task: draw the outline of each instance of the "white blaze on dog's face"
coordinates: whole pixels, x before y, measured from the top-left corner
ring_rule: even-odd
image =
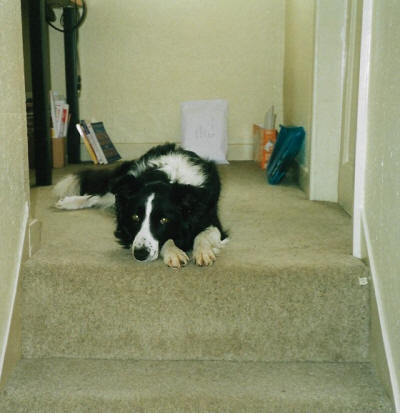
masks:
[[[155,196],[153,192],[148,197],[145,203],[145,212],[143,220],[139,231],[136,235],[133,241],[132,246],[132,253],[135,258],[140,261],[152,261],[158,258],[159,252],[159,241],[155,239],[151,231],[151,215],[153,207],[153,201]]]

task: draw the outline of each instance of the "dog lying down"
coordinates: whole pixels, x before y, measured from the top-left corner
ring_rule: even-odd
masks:
[[[213,162],[202,159],[194,153],[183,149],[174,144],[164,144],[151,149],[137,160],[121,162],[112,168],[108,167],[83,170],[75,174],[66,176],[55,186],[54,191],[60,200],[56,203],[56,208],[70,210],[96,207],[105,208],[115,206],[117,228],[114,233],[124,248],[131,248],[134,258],[143,262],[155,261],[160,255],[168,266],[178,268],[189,262],[188,252],[192,251],[194,262],[200,266],[209,266],[216,260],[216,256],[228,240],[227,233],[223,230],[218,215],[218,202],[221,184],[216,166]]]

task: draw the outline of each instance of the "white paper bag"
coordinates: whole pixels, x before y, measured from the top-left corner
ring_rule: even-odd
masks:
[[[220,163],[228,164],[227,157],[228,136],[227,131],[228,104],[226,100],[219,99],[217,100],[211,100],[189,101],[181,103],[181,117],[182,147],[193,152],[204,158]]]

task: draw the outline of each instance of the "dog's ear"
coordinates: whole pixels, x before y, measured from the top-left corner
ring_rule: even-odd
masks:
[[[130,175],[124,175],[114,179],[110,183],[110,191],[117,196],[127,199],[132,198],[137,191],[137,180],[134,176]]]

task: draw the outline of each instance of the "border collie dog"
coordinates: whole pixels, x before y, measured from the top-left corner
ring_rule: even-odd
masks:
[[[55,207],[68,210],[95,207],[115,207],[116,219],[116,229],[114,233],[124,248],[131,248],[133,256],[140,261],[147,262],[155,260],[160,255],[168,266],[178,268],[189,262],[188,252],[193,250],[193,261],[200,266],[207,266],[214,262],[217,254],[228,239],[218,217],[218,202],[221,184],[216,166],[213,162],[202,159],[194,153],[183,149],[174,144],[164,144],[151,149],[137,160],[120,162],[117,166],[83,170],[75,174],[66,176],[55,186],[54,191],[59,198]]]

